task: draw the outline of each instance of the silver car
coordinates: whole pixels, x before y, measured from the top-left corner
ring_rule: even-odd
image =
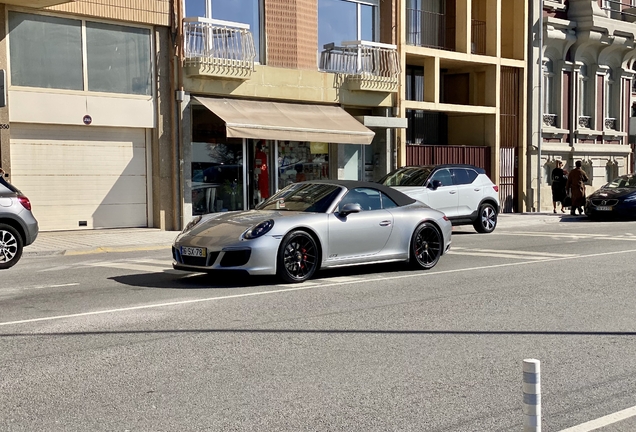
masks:
[[[277,275],[287,283],[302,282],[312,277],[321,268],[403,261],[409,261],[415,268],[428,269],[434,267],[442,255],[450,249],[452,226],[444,214],[392,188],[375,183],[325,180],[295,183],[283,189],[251,211],[215,213],[194,218],[176,238],[172,249],[175,269],[202,272],[216,270],[240,270],[252,275]]]
[[[17,189],[0,176],[0,270],[9,268],[15,265],[21,257],[23,252],[23,247],[32,244],[35,240],[38,234],[38,224],[31,211],[31,205],[29,199],[25,196]]]

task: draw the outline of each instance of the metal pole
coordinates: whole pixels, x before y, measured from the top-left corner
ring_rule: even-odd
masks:
[[[523,423],[524,427],[523,432],[541,432],[541,401],[540,378],[540,361],[533,359],[527,359],[523,361],[523,410],[524,418]]]
[[[538,27],[538,42],[539,46],[538,77],[538,113],[539,113],[537,137],[537,212],[540,212],[541,208],[541,194],[542,172],[541,160],[542,158],[542,135],[543,113],[543,4],[543,0],[540,0],[539,8]]]

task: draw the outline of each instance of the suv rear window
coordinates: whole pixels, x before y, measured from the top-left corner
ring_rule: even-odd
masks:
[[[476,179],[478,175],[474,170],[462,168],[452,168],[451,171],[453,175],[454,185],[463,185],[472,183]]]

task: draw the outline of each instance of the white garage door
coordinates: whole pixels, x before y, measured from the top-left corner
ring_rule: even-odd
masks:
[[[145,129],[17,124],[11,123],[11,182],[30,199],[41,230],[61,230],[94,228],[147,227],[147,193]]]

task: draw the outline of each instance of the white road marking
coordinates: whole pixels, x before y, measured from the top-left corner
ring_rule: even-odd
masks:
[[[511,233],[503,232],[499,232],[498,235],[511,236],[542,237],[546,237],[564,239],[568,239],[572,241],[581,240],[591,240],[589,239],[606,240],[631,241],[636,241],[636,237],[630,235],[618,236],[611,236],[603,234],[575,234],[567,233],[525,232],[517,232]]]
[[[500,253],[520,255],[525,255],[547,257],[569,257],[576,256],[576,254],[563,254],[540,252],[523,251],[513,250],[503,250],[477,249],[473,249],[458,247],[451,248],[451,252],[459,250],[462,251],[487,252],[488,253]]]
[[[155,264],[167,267],[172,267],[173,260],[171,259],[135,259],[130,261],[141,263]]]
[[[448,253],[455,255],[477,256],[486,257],[491,257],[509,259],[519,259],[526,260],[531,259],[539,261],[544,260],[548,260],[553,257],[542,256],[544,257],[538,256],[525,256],[509,254],[484,253],[480,252],[462,251],[456,251],[452,250]]]
[[[607,256],[623,254],[631,254],[636,253],[636,249],[631,250],[617,251],[567,257],[552,258],[548,260],[539,261],[535,260],[531,261],[512,263],[499,264],[441,271],[416,272],[412,274],[373,278],[369,278],[343,282],[311,285],[304,285],[299,287],[232,295],[162,303],[81,313],[30,319],[6,322],[0,322],[0,327],[5,326],[57,320],[97,315],[101,315],[147,309],[220,301],[225,300],[291,292],[355,284],[412,278],[430,277],[445,274],[482,270],[487,269],[509,267],[533,264],[540,262],[551,262]]]
[[[636,416],[636,406],[634,406],[612,414],[572,427],[563,430],[560,432],[589,432],[624,420]]]
[[[65,284],[43,285],[27,287],[16,287],[7,289],[3,289],[2,292],[18,292],[28,290],[34,290],[54,288],[64,287],[77,286],[81,284],[77,283],[67,283]]]
[[[153,266],[149,265],[137,264],[125,262],[112,262],[104,261],[106,262],[101,262],[86,264],[87,266],[111,268],[131,270],[144,272],[155,273],[161,272],[173,274],[183,274],[184,272],[179,270],[175,270],[168,266],[164,267]]]

